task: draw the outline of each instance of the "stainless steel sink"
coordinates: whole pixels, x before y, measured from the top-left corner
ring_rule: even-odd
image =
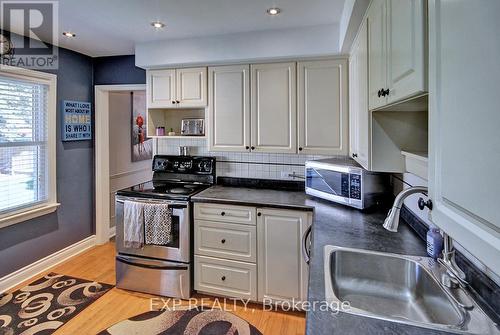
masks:
[[[416,325],[428,328],[454,330],[458,332],[483,334],[494,334],[499,333],[497,328],[478,306],[474,303],[472,310],[467,310],[461,307],[461,300],[467,299],[469,303],[473,300],[462,290],[457,294],[442,286],[438,280],[445,270],[431,258],[407,256],[331,246],[325,246],[325,286],[326,300],[333,306],[340,306],[342,302],[349,302],[350,307],[340,310],[343,312]]]

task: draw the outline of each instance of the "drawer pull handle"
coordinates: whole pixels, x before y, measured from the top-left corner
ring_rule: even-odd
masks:
[[[221,216],[225,216],[227,214],[224,212],[225,211],[221,212]]]
[[[222,281],[225,281],[226,279],[225,275],[224,277],[223,275],[221,278]]]
[[[221,242],[223,245],[226,241],[226,239],[222,239]]]

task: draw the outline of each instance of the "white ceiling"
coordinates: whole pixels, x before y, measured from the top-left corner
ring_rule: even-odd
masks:
[[[254,31],[270,30],[338,23],[341,17],[345,0],[141,0],[59,0],[59,45],[92,56],[104,56],[130,54],[134,54],[134,45],[139,42],[156,41]],[[274,18],[266,14],[266,9],[275,6],[282,8],[282,13]],[[167,27],[156,31],[149,23],[157,20],[164,22]],[[69,39],[61,35],[64,30],[76,33],[76,38]]]

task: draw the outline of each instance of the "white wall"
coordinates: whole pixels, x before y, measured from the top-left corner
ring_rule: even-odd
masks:
[[[110,226],[114,227],[114,193],[119,190],[125,188],[135,185],[139,183],[151,180],[152,173],[151,170],[151,160],[147,160],[136,162],[132,162],[131,153],[131,112],[132,104],[131,92],[110,92],[109,97],[109,136],[110,168]]]
[[[181,65],[212,64],[262,60],[278,58],[334,55],[338,54],[338,41],[339,31],[338,24],[329,24],[281,30],[261,31],[240,33],[194,38],[138,43],[135,48],[135,56],[136,66],[144,68],[167,67],[172,67]]]

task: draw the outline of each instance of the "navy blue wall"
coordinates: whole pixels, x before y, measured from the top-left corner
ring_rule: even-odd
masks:
[[[62,100],[76,100],[93,102],[93,61],[90,57],[65,49],[59,48],[59,69],[55,71],[46,71],[57,74],[57,197],[61,205],[57,211],[51,214],[0,229],[0,277],[10,273],[87,237],[94,233],[94,156],[93,141],[61,142],[60,137],[60,108]]]
[[[94,63],[94,84],[97,85],[126,84],[146,84],[146,75],[145,70],[135,66],[135,55],[127,55],[125,56],[98,57],[93,59]]]

